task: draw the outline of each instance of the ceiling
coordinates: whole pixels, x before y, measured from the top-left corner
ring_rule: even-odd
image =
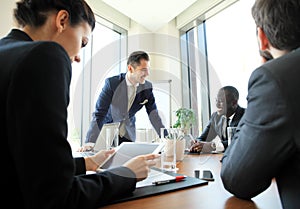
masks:
[[[101,0],[115,9],[127,16],[133,20],[146,28],[152,32],[156,31],[169,22],[195,2],[198,0]]]

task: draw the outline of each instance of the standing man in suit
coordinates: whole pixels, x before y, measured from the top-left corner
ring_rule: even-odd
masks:
[[[160,134],[160,128],[163,128],[164,126],[158,112],[154,96],[152,90],[152,83],[144,79],[149,75],[150,61],[149,55],[143,51],[136,51],[131,53],[127,61],[127,73],[123,73],[106,79],[105,84],[97,100],[95,111],[93,114],[93,118],[90,124],[86,139],[86,148],[93,145],[89,143],[95,143],[104,123],[120,122],[119,133],[119,145],[123,142],[134,142],[136,139],[136,128],[135,124],[136,120],[135,115],[144,105],[152,125],[159,136]]]
[[[239,92],[235,87],[231,86],[225,86],[220,89],[217,94],[216,103],[217,111],[213,113],[208,124],[204,130],[200,137],[199,136],[189,150],[192,152],[199,152],[203,151],[206,152],[210,152],[216,150],[215,142],[211,141],[218,136],[220,138],[225,150],[228,146],[227,131],[227,126],[235,127],[237,126],[245,111],[246,110],[238,105],[239,96]]]
[[[248,84],[247,109],[238,127],[239,131],[234,136],[232,143],[225,153],[222,162],[221,177],[225,188],[230,192],[239,198],[248,199],[252,198],[266,190],[275,178],[282,204],[284,209],[298,209],[300,205],[300,162],[300,125],[299,121],[300,115],[300,86],[299,82],[300,70],[300,0],[256,0],[252,9],[252,15],[256,23],[257,37],[260,51],[266,51],[272,55],[273,59],[266,62],[252,72]]]

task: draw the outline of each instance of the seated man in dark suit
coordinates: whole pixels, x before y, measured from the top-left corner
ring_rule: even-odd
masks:
[[[223,150],[228,147],[227,130],[226,132],[227,126],[235,127],[237,126],[245,111],[246,110],[238,105],[239,93],[235,87],[231,86],[225,86],[220,89],[217,95],[216,102],[217,111],[213,113],[208,124],[201,135],[201,136],[196,139],[190,149],[190,152],[210,152],[216,150],[216,144],[213,140],[218,136],[221,140],[223,146]]]
[[[127,61],[127,73],[123,73],[106,79],[105,84],[98,98],[92,120],[87,134],[85,143],[86,143],[85,147],[88,148],[90,144],[95,143],[104,123],[120,122],[119,133],[119,144],[126,141],[133,142],[136,140],[135,115],[144,105],[151,123],[159,136],[160,134],[160,128],[164,128],[164,126],[158,112],[154,96],[152,90],[153,90],[152,83],[144,79],[149,75],[150,61],[149,55],[143,51],[136,51],[131,53]]]

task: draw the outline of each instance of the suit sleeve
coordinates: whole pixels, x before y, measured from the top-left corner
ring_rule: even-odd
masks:
[[[76,157],[75,159],[74,157],[75,169],[75,175],[87,174],[86,173],[85,161],[83,157]]]
[[[197,140],[202,141],[206,141],[207,137],[209,133],[211,124],[211,119],[209,122],[202,133],[201,134],[197,139]]]
[[[67,109],[69,101],[69,87],[71,79],[71,65],[69,57],[62,47],[54,43],[47,43],[43,42],[32,50],[23,60],[20,64],[20,69],[16,70],[13,75],[13,82],[9,91],[8,104],[9,107],[8,112],[10,120],[9,127],[10,138],[15,140],[10,142],[10,146],[13,160],[17,166],[17,174],[21,192],[23,196],[25,208],[96,208],[98,205],[103,204],[109,200],[125,193],[129,193],[135,189],[136,180],[133,172],[125,167],[118,168],[114,170],[92,175],[75,175],[76,170],[71,148],[67,140]]]
[[[100,132],[103,126],[105,117],[106,117],[110,105],[112,101],[113,95],[113,91],[111,88],[110,82],[108,77],[105,81],[105,84],[97,100],[95,108],[95,112],[93,113],[92,120],[90,123],[89,130],[88,130],[85,142],[90,142],[95,143]]]
[[[148,90],[147,88],[148,95],[147,97],[149,98],[148,101],[145,106],[146,108],[147,113],[150,121],[152,125],[156,131],[160,138],[160,129],[165,127],[162,122],[161,118],[159,115],[155,100],[155,98],[152,89],[152,83],[150,88],[149,86]]]
[[[248,101],[247,110],[244,115],[238,126],[240,131],[235,134],[232,143],[225,152],[222,161],[221,177],[225,188],[230,192],[240,198],[249,199],[259,194],[268,188],[274,175],[283,164],[285,160],[290,157],[293,149],[293,142],[284,139],[291,138],[292,131],[289,127],[293,127],[288,118],[292,115],[288,111],[289,109],[284,101],[284,95],[278,79],[266,69],[262,67],[253,72],[250,78],[248,86],[248,94],[247,99]]]
[[[214,120],[216,113],[212,114],[212,115],[209,121],[209,122],[202,133],[197,139],[197,140],[201,141],[205,141],[209,142],[213,140],[217,135],[217,134],[215,130],[214,125],[213,119]]]

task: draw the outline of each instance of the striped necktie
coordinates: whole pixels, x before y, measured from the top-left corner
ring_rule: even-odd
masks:
[[[128,90],[130,89],[130,91],[128,91],[129,97],[128,98],[128,110],[130,109],[136,96],[136,87],[134,85],[130,85],[132,86],[129,86]]]

